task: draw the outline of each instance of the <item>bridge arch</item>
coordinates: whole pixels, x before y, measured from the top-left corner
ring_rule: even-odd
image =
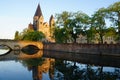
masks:
[[[5,46],[9,49],[11,50],[11,47],[5,44],[0,44],[1,48],[3,46]]]
[[[43,43],[41,42],[27,41],[23,41],[9,40],[0,40],[0,45],[6,45],[13,50],[16,50],[21,49],[26,46],[30,45],[34,45],[35,46],[39,49],[43,49]]]
[[[12,49],[7,45],[1,44],[0,45],[0,50],[2,50],[4,51],[0,53],[0,56],[2,56],[6,55],[11,52]]]
[[[24,47],[20,50],[23,52],[27,54],[32,55],[36,53],[40,50],[37,46],[33,45],[28,45]]]
[[[19,41],[18,44],[21,48],[21,49],[27,46],[32,46],[30,45],[34,46],[39,49],[43,49],[43,43],[41,42],[27,41]]]

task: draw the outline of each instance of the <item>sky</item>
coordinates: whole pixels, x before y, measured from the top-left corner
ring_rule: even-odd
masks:
[[[120,1],[118,0],[1,0],[0,3],[0,39],[14,39],[14,35],[16,31],[22,32],[21,31],[29,26],[28,25],[28,24],[33,22],[33,17],[35,13],[36,9],[38,5],[39,4],[40,4],[42,12],[44,19],[45,22],[48,22],[51,15],[55,15],[57,13],[62,13],[63,11],[74,12],[81,11],[89,15],[90,16],[96,11],[100,8],[105,7],[105,8],[114,3]]]

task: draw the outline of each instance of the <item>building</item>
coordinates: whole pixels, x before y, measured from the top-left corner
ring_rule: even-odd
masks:
[[[30,23],[28,26],[28,29],[31,29],[35,31],[40,31],[44,33],[46,37],[47,38],[44,40],[48,41],[53,42],[56,41],[52,38],[53,36],[53,31],[55,23],[53,15],[52,14],[49,20],[49,23],[45,22],[44,23],[44,19],[39,3],[36,10],[36,11],[33,18],[33,24]]]
[[[116,43],[115,38],[114,36],[103,36],[103,43],[106,44],[115,44]],[[79,37],[76,39],[77,44],[78,43],[87,43],[87,36],[85,36],[81,34],[77,36]],[[94,38],[94,39],[91,40],[91,43],[98,44],[100,43],[100,38],[99,34],[96,34]]]
[[[77,44],[78,43],[87,43],[87,37],[81,34],[77,36],[79,37],[76,39]]]

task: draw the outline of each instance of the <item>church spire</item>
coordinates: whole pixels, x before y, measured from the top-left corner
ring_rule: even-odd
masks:
[[[36,11],[34,16],[40,16],[38,17],[42,16],[42,10],[41,12],[40,4],[38,4]]]

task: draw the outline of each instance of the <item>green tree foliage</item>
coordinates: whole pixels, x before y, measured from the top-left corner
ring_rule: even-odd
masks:
[[[106,18],[110,19],[110,20],[113,24],[113,26],[117,26],[119,39],[120,39],[120,2],[117,2],[113,4],[106,8]]]
[[[106,36],[115,36],[116,35],[116,31],[114,27],[110,27],[106,29]]]
[[[30,30],[26,28],[27,29],[25,29],[20,33],[17,31],[16,30],[15,36],[15,40],[24,40],[37,41],[43,41],[41,40],[45,39],[45,35],[41,32],[40,31],[36,31]]]
[[[70,19],[68,24],[69,24],[70,29],[71,28],[70,34],[71,32],[71,35],[74,40],[74,42],[76,42],[76,38],[77,38],[79,34],[86,35],[87,35],[86,29],[87,30],[88,29],[90,22],[90,17],[86,14],[82,12],[77,12],[72,14],[74,15],[72,19]]]
[[[55,36],[55,41],[59,43],[67,43],[67,39],[68,40],[70,36],[68,32],[68,30],[67,32],[65,28],[55,28],[54,34]]]
[[[54,38],[58,38],[57,40],[59,40],[59,38],[64,37],[63,36],[67,38],[63,38],[67,40],[67,41],[71,40],[72,41],[73,40],[76,44],[76,38],[77,38],[79,34],[83,34],[85,29],[89,26],[90,17],[86,14],[82,12],[78,12],[74,13],[65,11],[65,12],[60,13],[62,14],[56,14],[57,21],[56,22],[58,29],[59,27],[61,31],[61,28],[64,32],[62,33],[65,33],[62,35],[61,36],[61,37],[56,37]],[[57,36],[57,34],[54,35]],[[63,35],[65,34],[66,34],[67,35]]]
[[[70,30],[70,29],[67,28],[67,24],[69,19],[72,15],[72,14],[66,11],[65,11],[60,14],[56,14],[56,19],[57,19],[56,23],[56,27],[54,33],[54,37],[56,41],[57,42],[62,43],[66,43],[70,38],[71,40],[70,35],[72,34],[69,34]]]
[[[23,40],[38,41],[42,41],[43,38],[44,40],[45,36],[42,32],[36,31],[32,31],[34,32],[29,32],[23,36]]]
[[[95,29],[95,31],[92,31],[96,33],[94,34],[98,33],[100,38],[99,40],[101,40],[99,42],[103,43],[103,36],[109,36],[107,35],[112,36],[116,39],[116,38],[119,39],[120,39],[120,2],[117,2],[113,4],[106,8],[101,8],[97,11],[96,11],[94,15],[93,13],[92,19],[92,23],[91,27],[94,27]],[[109,27],[107,28],[106,29],[106,24],[105,20],[108,19],[112,22],[112,26],[114,26],[115,33],[113,30],[110,31],[111,28],[109,28],[111,26],[107,26]],[[115,31],[116,28],[117,26],[118,34],[118,36],[116,33],[116,29]],[[117,36],[115,36],[116,34]]]
[[[100,38],[99,41],[101,43],[103,43],[103,37],[105,34],[106,25],[105,20],[105,12],[103,12],[104,10],[104,8],[103,8],[99,9],[99,10],[95,12],[96,13],[92,15],[92,21],[91,19],[92,27],[94,27],[96,32],[94,33],[97,34],[98,34]]]
[[[57,29],[55,29],[55,32],[56,34],[54,34],[55,38],[58,38],[55,40],[62,42],[67,42],[69,40],[76,42],[76,38],[77,38],[79,34],[81,34],[85,36],[87,36],[87,42],[89,43],[94,41],[96,37],[98,38],[98,42],[101,43],[103,43],[103,37],[106,36],[113,36],[114,34],[114,38],[118,37],[120,40],[120,2],[117,2],[113,4],[106,8],[101,8],[92,15],[92,17],[90,17],[86,14],[82,12],[78,11],[79,12],[69,12],[65,11],[60,14],[56,14],[56,21],[57,19],[56,23]],[[112,23],[114,25],[112,25],[115,31],[115,32],[113,31],[109,31],[109,26],[106,25],[106,20],[109,19]],[[116,31],[118,30],[118,34],[116,37]],[[117,26],[117,30],[115,29]],[[57,34],[58,32],[60,34]],[[63,33],[60,33],[61,32]],[[61,38],[63,39],[60,39]],[[67,40],[64,40],[65,39]]]
[[[19,36],[19,31],[16,31],[15,34],[14,40],[19,40],[20,39]]]
[[[26,28],[24,29],[23,30],[20,34],[20,39],[23,40],[24,36],[25,36],[29,33],[34,31]]]
[[[27,32],[31,32],[33,30],[28,30],[26,27],[22,32],[18,32],[18,31],[15,32],[15,36],[14,39],[17,40],[22,40],[25,35],[29,33]]]

